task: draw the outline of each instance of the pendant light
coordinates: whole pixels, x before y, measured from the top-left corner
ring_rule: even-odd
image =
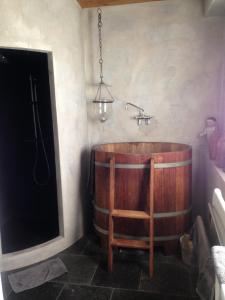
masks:
[[[93,103],[95,107],[95,113],[101,122],[105,122],[110,116],[112,112],[112,104],[115,100],[111,93],[109,89],[109,85],[106,84],[103,79],[104,78],[103,73],[103,64],[102,43],[102,28],[103,24],[102,19],[102,11],[99,7],[97,11],[98,15],[98,25],[99,45],[99,59],[100,73],[99,78],[100,76],[100,81],[98,85],[96,95],[94,101],[93,99]]]

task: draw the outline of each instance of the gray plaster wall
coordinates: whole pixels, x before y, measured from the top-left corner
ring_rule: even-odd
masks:
[[[204,7],[205,15],[208,16],[224,16],[225,14],[225,0],[204,0]]]
[[[93,82],[98,82],[98,49],[97,14],[95,9],[86,10],[83,15],[83,21],[86,29],[84,33],[86,82],[89,119],[89,139],[90,145],[101,143],[131,141],[159,141],[185,143],[193,146],[193,175],[194,211],[198,212],[201,207],[201,199],[202,191],[200,187],[203,183],[201,173],[203,161],[200,149],[204,141],[199,139],[198,135],[204,125],[205,118],[209,116],[217,116],[219,104],[221,97],[221,78],[223,70],[224,33],[224,18],[217,17],[205,18],[201,0],[167,0],[140,4],[109,7],[103,8],[103,19],[104,65],[105,81],[112,85],[111,91],[117,100],[114,105],[114,114],[110,120],[103,124],[93,119],[90,101],[94,96]],[[149,114],[154,116],[151,125],[138,127],[136,123],[132,118],[135,114],[134,110],[125,111],[124,106],[127,101],[131,102],[144,108]]]
[[[58,128],[58,150],[60,158],[59,163],[61,171],[61,179],[59,176],[59,182],[62,188],[61,206],[63,209],[61,212],[61,230],[62,236],[39,247],[35,247],[15,254],[4,255],[0,257],[0,267],[3,269],[9,269],[16,268],[33,263],[46,258],[57,253],[70,245],[82,235],[84,229],[82,187],[84,182],[84,178],[82,179],[81,174],[85,173],[85,153],[88,142],[87,135],[87,119],[84,80],[83,53],[81,30],[81,9],[75,0],[43,0],[39,1],[35,0],[0,0],[0,47],[6,47],[30,49],[52,52],[54,73],[53,73],[55,85],[55,98],[53,100],[56,111],[55,121],[57,118]]]

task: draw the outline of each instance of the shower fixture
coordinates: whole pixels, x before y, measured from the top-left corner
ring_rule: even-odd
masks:
[[[95,113],[98,117],[98,118],[101,122],[105,122],[109,117],[112,112],[112,104],[115,100],[111,93],[109,89],[110,85],[108,85],[104,82],[103,77],[104,79],[103,72],[103,64],[102,43],[102,24],[103,26],[102,17],[102,11],[99,7],[97,11],[98,15],[98,25],[99,45],[99,56],[100,76],[100,81],[98,85],[96,95],[94,100],[92,101],[95,106]]]
[[[143,122],[147,125],[151,124],[150,123],[151,118],[152,118],[154,117],[145,114],[144,109],[132,103],[128,102],[127,102],[125,106],[125,109],[128,110],[128,106],[131,106],[137,109],[138,110],[138,114],[133,118],[137,120],[137,124],[139,127],[142,123]]]
[[[30,85],[30,92],[31,96],[32,112],[33,118],[34,134],[35,152],[35,156],[33,168],[33,179],[36,185],[43,186],[47,185],[50,179],[50,169],[49,160],[47,154],[46,147],[42,130],[40,119],[38,106],[37,85],[37,79],[32,76],[32,74],[31,73],[29,77]],[[44,178],[38,178],[38,164],[39,164],[43,163],[40,161],[41,150],[42,151],[46,166],[46,177]]]
[[[1,52],[0,54],[0,63],[7,64],[8,62],[8,60],[6,56],[4,56]]]

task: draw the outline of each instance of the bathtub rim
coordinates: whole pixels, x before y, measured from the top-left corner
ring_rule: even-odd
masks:
[[[188,144],[173,142],[156,142],[152,141],[146,142],[147,141],[143,142],[139,141],[141,142],[125,142],[107,143],[92,145],[94,146],[92,148],[94,152],[111,154],[118,155],[135,156],[142,156],[144,157],[154,155],[168,155],[172,153],[179,153],[191,151],[192,153],[192,146]],[[168,151],[161,152],[141,153],[134,153],[115,151],[106,151],[105,149],[101,149],[102,146],[113,145],[121,145],[123,144],[171,144],[184,146],[184,149],[180,150]]]

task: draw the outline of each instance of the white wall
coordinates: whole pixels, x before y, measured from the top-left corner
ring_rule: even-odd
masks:
[[[58,125],[58,131],[59,149],[61,173],[64,237],[57,239],[53,242],[46,243],[42,248],[36,247],[32,250],[14,254],[4,255],[0,258],[1,268],[8,269],[32,263],[54,254],[67,247],[80,237],[83,233],[83,210],[81,190],[82,183],[81,174],[86,170],[81,170],[81,162],[84,163],[83,168],[85,168],[85,158],[82,153],[86,150],[87,142],[87,121],[84,85],[83,58],[83,54],[81,32],[81,9],[75,0],[43,0],[39,1],[35,0],[0,0],[0,47],[7,47],[31,49],[35,49],[52,52],[53,56],[54,77],[55,83],[55,101]]]
[[[202,0],[167,0],[141,4],[107,7],[103,7],[103,23],[104,61],[105,81],[113,86],[111,90],[117,99],[114,108],[115,113],[111,120],[104,124],[96,122],[89,118],[89,140],[91,145],[101,143],[127,141],[166,141],[186,143],[193,145],[193,178],[194,202],[195,210],[198,210],[201,174],[196,170],[200,170],[202,161],[199,146],[202,142],[198,139],[198,134],[203,127],[205,118],[212,115],[217,115],[218,105],[220,94],[222,65],[224,18],[206,18],[203,13]],[[85,60],[87,91],[87,98],[92,99],[94,95],[92,83],[98,81],[98,51],[97,14],[95,8],[84,11],[85,43]],[[135,111],[125,111],[124,107],[127,100],[141,106],[150,114],[154,116],[152,123],[149,127],[144,126],[139,128],[131,117],[135,115]],[[92,106],[88,102],[88,107]]]

